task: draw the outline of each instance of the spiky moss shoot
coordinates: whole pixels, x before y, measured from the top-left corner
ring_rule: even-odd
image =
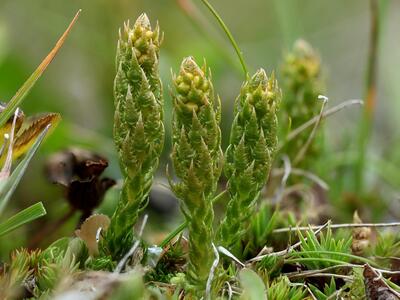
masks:
[[[197,287],[198,291],[203,292],[213,260],[212,240],[213,236],[212,224],[214,215],[212,202],[221,172],[222,164],[222,152],[220,147],[221,133],[219,128],[221,107],[219,99],[215,96],[210,77],[206,73],[206,67],[200,68],[191,57],[184,59],[181,65],[179,74],[172,77],[175,88],[173,95],[173,148],[171,156],[176,175],[181,181],[175,184],[171,182],[171,186],[175,194],[181,201],[181,209],[188,223],[190,252],[187,273],[190,283]]]
[[[221,243],[236,255],[241,256],[241,251],[238,245],[249,224],[249,219],[254,212],[256,201],[267,180],[277,145],[277,113],[281,100],[281,92],[273,74],[268,78],[264,70],[260,69],[248,80],[242,86],[240,94],[236,100],[234,108],[235,117],[231,129],[230,143],[225,154],[225,173],[228,180],[227,187],[230,197],[225,217],[220,225],[218,237]]]
[[[114,138],[119,158],[120,165],[124,180],[119,202],[104,240],[104,254],[112,255],[113,259],[118,259],[125,254],[132,245],[133,233],[133,228],[141,211],[145,208],[155,172],[159,163],[159,159],[163,146],[164,139],[162,87],[159,74],[159,50],[161,41],[158,24],[153,31],[146,15],[142,14],[131,28],[128,21],[120,31],[116,59],[117,72],[114,85],[115,108],[114,131]]]
[[[282,113],[283,111],[284,124],[290,123],[293,130],[303,124],[318,114],[320,110],[320,106],[317,101],[318,96],[324,92],[324,84],[321,73],[321,61],[317,52],[304,40],[298,40],[294,45],[293,50],[286,57],[282,67],[284,98]],[[304,131],[294,140],[288,144],[284,150],[292,160],[306,142],[312,129]],[[319,146],[314,142],[308,150],[308,157],[315,157],[321,150]],[[305,167],[304,163],[301,167]]]

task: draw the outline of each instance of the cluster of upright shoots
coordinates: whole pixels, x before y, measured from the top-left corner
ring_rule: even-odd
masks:
[[[179,200],[185,222],[170,234],[159,246],[147,247],[142,239],[144,221],[137,235],[135,228],[146,205],[163,149],[165,136],[163,88],[159,72],[160,49],[163,38],[158,25],[153,29],[147,16],[143,13],[132,26],[127,22],[120,31],[116,57],[116,75],[114,83],[114,140],[123,177],[119,200],[113,216],[91,215],[94,207],[83,210],[84,221],[75,233],[77,238],[61,238],[44,250],[21,249],[14,252],[9,266],[0,266],[0,299],[14,299],[28,297],[46,298],[51,296],[55,286],[60,292],[60,299],[86,295],[87,290],[102,298],[112,294],[113,299],[130,299],[159,298],[159,291],[144,288],[143,278],[152,285],[167,281],[178,288],[167,288],[167,294],[174,293],[171,299],[223,299],[227,289],[231,300],[233,292],[240,294],[240,299],[312,299],[334,299],[400,299],[400,295],[382,274],[398,276],[392,269],[398,269],[399,241],[393,236],[386,239],[378,235],[375,249],[371,248],[371,229],[355,213],[353,224],[335,224],[336,228],[353,227],[352,238],[334,237],[329,222],[314,231],[310,228],[305,234],[297,227],[298,242],[281,251],[272,252],[265,245],[270,233],[291,232],[292,227],[275,229],[278,221],[293,225],[296,221],[281,214],[278,203],[273,214],[258,203],[265,186],[274,187],[274,179],[267,183],[276,156],[284,152],[298,172],[311,166],[321,152],[321,134],[314,136],[324,111],[314,103],[324,89],[319,54],[303,40],[296,41],[293,51],[286,55],[281,74],[285,97],[279,114],[282,93],[274,74],[268,75],[262,67],[250,76],[239,51],[228,30],[223,26],[239,55],[246,77],[234,102],[229,144],[224,151],[221,145],[221,101],[214,89],[211,74],[205,63],[200,67],[191,56],[184,58],[178,71],[172,75],[172,170],[166,169],[171,190]],[[18,94],[4,107],[0,104],[0,136],[7,134],[0,152],[0,214],[19,181],[29,161],[47,132],[59,119],[58,114],[49,114],[37,119],[25,128],[23,114],[18,108],[12,116],[13,110],[26,94]],[[37,203],[0,224],[0,236],[46,213],[42,204]],[[98,166],[88,154],[93,171],[79,177],[78,183],[86,183],[90,177],[100,199],[114,180],[105,179],[100,181],[97,177],[108,164],[100,159]],[[214,217],[214,203],[220,198],[228,198],[222,216]],[[280,187],[283,192],[288,175],[294,170],[285,158],[285,168]],[[50,63],[79,13],[45,62]],[[24,153],[28,154],[10,175],[11,162]],[[79,192],[83,203],[88,205],[94,193],[89,189],[88,193]],[[36,72],[27,82],[28,90],[41,74]],[[77,164],[81,157],[68,150],[68,156]],[[332,278],[323,287],[319,276]],[[105,270],[114,272],[74,272],[78,270]],[[278,148],[278,136],[287,137]],[[181,233],[186,227],[188,244]],[[391,269],[377,268],[391,263]],[[296,138],[289,138],[296,127]],[[291,197],[288,192],[280,203]],[[62,290],[72,282],[71,290]],[[317,123],[311,119],[319,113]],[[214,13],[207,0],[202,0]],[[304,126],[311,121],[315,127]],[[236,268],[232,260],[243,268]],[[221,252],[227,257],[218,257]]]
[[[205,299],[224,298],[226,289],[232,297],[233,289],[243,299],[304,299],[308,293],[315,299],[330,299],[334,296],[349,299],[400,299],[398,292],[391,288],[380,272],[396,275],[392,270],[378,269],[376,261],[366,256],[371,250],[371,231],[355,213],[352,238],[333,238],[329,222],[314,231],[310,229],[303,235],[297,226],[299,242],[288,247],[284,250],[271,253],[265,245],[278,221],[293,225],[297,221],[280,213],[279,202],[273,214],[265,204],[258,205],[265,186],[274,187],[275,181],[267,183],[277,152],[286,154],[298,171],[309,168],[321,152],[321,135],[314,136],[324,110],[314,103],[323,90],[320,59],[317,52],[302,40],[296,42],[292,52],[286,54],[281,74],[285,98],[282,102],[283,111],[279,113],[282,95],[274,74],[268,75],[261,67],[250,77],[240,55],[246,77],[234,102],[229,144],[224,151],[221,145],[221,101],[214,89],[210,70],[204,64],[201,68],[192,57],[184,58],[178,71],[172,75],[171,93],[172,107],[172,169],[167,168],[167,175],[171,189],[180,202],[180,206],[185,222],[169,234],[160,246],[147,247],[141,237],[145,221],[136,235],[135,227],[149,200],[149,195],[162,153],[165,139],[163,90],[159,72],[159,61],[162,38],[158,24],[153,29],[146,15],[142,14],[131,27],[128,21],[120,31],[116,57],[116,75],[114,85],[114,139],[123,178],[118,204],[111,219],[105,215],[92,215],[81,224],[75,239],[65,238],[59,239],[43,251],[19,250],[14,252],[7,270],[0,267],[0,298],[14,299],[29,295],[46,299],[58,285],[63,296],[64,276],[75,277],[77,269],[114,271],[110,272],[84,272],[75,278],[84,288],[83,293],[90,289],[95,292],[110,294],[109,288],[116,287],[113,299],[143,299],[146,294],[153,300],[152,289],[144,289],[143,278],[151,285],[168,282],[167,294],[174,293],[173,299]],[[0,152],[0,164],[4,162],[0,192],[4,206],[49,127],[57,122],[59,116],[51,113],[33,122],[26,130],[22,130],[23,115],[18,109],[8,123],[5,116],[13,110],[9,106],[0,108],[4,132],[12,132],[7,153],[5,144]],[[44,209],[40,203],[16,215],[0,225],[0,236],[30,220],[24,220],[28,213],[36,218],[44,214]],[[379,260],[398,257],[398,242],[394,237],[386,241],[379,237],[374,252]],[[310,278],[317,272],[332,277],[329,284],[314,286],[314,281],[295,282],[290,280]],[[220,198],[228,198],[222,216],[214,217],[214,203]],[[29,147],[28,154],[8,180],[12,159],[21,156]],[[282,190],[291,171],[286,159],[281,185]],[[94,181],[102,197],[106,188],[97,186],[105,183],[113,185],[115,181],[99,181]],[[319,112],[319,118],[314,127],[303,128]],[[99,281],[95,288],[85,287],[86,282]],[[291,266],[295,272],[283,272],[283,265]],[[322,273],[336,268],[341,267],[338,274]],[[278,136],[287,137],[278,148]],[[275,233],[290,231],[290,227],[275,230]],[[186,227],[188,244],[181,233]],[[84,213],[85,218],[93,212],[92,208]],[[290,198],[290,193],[285,195],[280,203]],[[296,127],[296,138],[289,138]],[[232,261],[243,267],[238,269]],[[365,264],[352,264],[354,260]],[[86,182],[87,175],[79,181]],[[327,226],[326,234],[320,232]]]
[[[171,98],[172,102],[172,148],[171,159],[175,176],[167,174],[171,189],[179,200],[188,235],[188,253],[183,284],[186,293],[195,298],[208,297],[219,288],[215,278],[221,278],[230,272],[228,260],[215,266],[215,252],[217,247],[221,247],[239,259],[245,259],[246,235],[251,229],[251,216],[256,213],[258,200],[269,176],[278,145],[278,112],[282,96],[274,72],[269,77],[263,68],[258,69],[252,77],[246,73],[246,78],[234,103],[234,119],[231,126],[229,144],[224,152],[221,146],[221,100],[214,90],[210,71],[204,64],[201,68],[192,57],[185,57],[182,62],[179,71],[172,76]],[[119,201],[111,219],[103,215],[89,217],[76,233],[86,244],[89,256],[84,265],[90,269],[105,270],[122,270],[126,258],[141,242],[141,236],[135,234],[134,228],[142,211],[146,208],[155,173],[158,167],[163,148],[165,135],[163,119],[163,90],[159,72],[159,61],[162,36],[158,25],[153,29],[147,16],[143,13],[132,26],[127,22],[120,31],[116,57],[116,75],[114,83],[114,139],[123,179]],[[319,59],[306,44],[299,43],[295,48],[294,55],[288,56],[284,69],[290,102],[307,101],[319,91],[319,86],[314,85],[320,73]],[[221,195],[227,195],[228,200],[224,215],[217,222],[214,218],[214,202]],[[285,106],[292,117],[291,122],[297,126],[304,114],[290,111],[290,107],[298,106],[290,103]],[[50,251],[38,256],[38,265],[48,266],[53,259]],[[67,255],[58,264],[74,264],[74,258]],[[27,253],[21,253],[21,266],[30,257]],[[307,117],[312,113],[310,103],[306,103]],[[222,186],[220,178],[223,173],[226,179],[226,187]],[[45,272],[37,275],[37,279],[48,277]]]
[[[221,101],[215,94],[210,71],[204,66],[200,68],[191,56],[183,59],[179,72],[173,76],[173,89],[172,152],[171,157],[177,181],[170,179],[171,188],[181,203],[181,210],[187,222],[189,245],[189,255],[186,275],[188,284],[198,296],[203,295],[214,258],[213,245],[221,245],[239,256],[240,250],[240,241],[249,224],[249,218],[254,211],[256,202],[267,180],[277,145],[277,114],[282,94],[273,75],[269,77],[263,69],[259,69],[252,77],[248,76],[242,87],[234,107],[235,118],[231,130],[230,144],[224,155],[221,146],[221,132],[219,127],[221,116]],[[159,73],[159,52],[161,41],[158,25],[153,31],[147,16],[143,13],[131,28],[127,22],[119,36],[116,64],[117,72],[114,88],[115,102],[115,114],[114,137],[124,178],[120,201],[101,243],[102,253],[117,261],[128,251],[134,240],[133,227],[146,204],[163,145],[164,137],[162,88]],[[228,179],[227,190],[230,197],[225,216],[217,229],[213,229],[214,217],[213,200],[216,196],[219,181],[223,168]]]

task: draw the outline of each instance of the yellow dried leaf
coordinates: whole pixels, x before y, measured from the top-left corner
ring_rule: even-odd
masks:
[[[3,139],[4,135],[6,134],[10,134],[14,117],[14,115],[8,119],[8,120],[0,129],[0,140]],[[19,110],[18,113],[16,120],[15,127],[15,132],[17,133],[20,129],[24,121],[25,117],[25,116],[22,110]],[[0,113],[5,109],[5,105],[2,103],[0,103]]]
[[[60,115],[56,113],[49,113],[35,120],[24,130],[18,135],[13,146],[13,158],[16,159],[22,156],[32,145],[38,136],[44,129],[47,125],[51,124],[51,130],[54,129],[61,119]]]
[[[98,245],[99,239],[101,235],[99,230],[104,231],[107,229],[110,223],[110,220],[108,216],[100,214],[96,214],[98,215],[93,215],[86,219],[82,224],[80,229],[75,231],[75,234],[84,241],[88,249],[91,256],[95,256],[98,255]]]

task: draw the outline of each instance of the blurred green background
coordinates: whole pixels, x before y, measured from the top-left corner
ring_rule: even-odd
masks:
[[[233,50],[213,18],[198,0],[191,3],[200,11],[202,25],[195,24],[185,9],[186,0],[34,0],[0,0],[0,100],[7,102],[49,51],[79,8],[83,10],[80,18],[59,54],[22,105],[26,115],[52,111],[61,113],[63,120],[51,137],[42,146],[13,199],[14,208],[10,206],[8,214],[37,201],[43,201],[49,212],[46,218],[50,220],[65,213],[67,204],[62,201],[60,188],[47,183],[42,171],[44,158],[50,153],[74,145],[81,145],[107,156],[111,160],[107,175],[118,178],[118,167],[112,142],[113,104],[112,87],[115,73],[114,59],[118,29],[126,19],[135,20],[140,13],[146,12],[153,23],[158,20],[165,37],[161,54],[161,70],[166,96],[166,127],[169,132],[170,102],[168,90],[171,83],[170,70],[177,70],[183,56],[193,55],[200,62],[204,57],[212,70],[215,88],[223,102],[223,143],[227,143],[228,131],[232,117],[232,103],[239,91],[243,76]],[[304,38],[318,50],[322,58],[327,85],[327,95],[332,106],[345,100],[363,97],[370,25],[369,2],[364,0],[338,0],[334,1],[308,0],[303,1],[285,0],[249,0],[245,1],[213,0],[213,4],[231,30],[243,52],[252,74],[258,67],[264,67],[267,71],[278,70],[284,54],[298,37]],[[369,151],[376,156],[391,157],[389,167],[400,165],[399,144],[400,80],[400,1],[388,1],[383,21],[379,49],[378,100],[373,133]],[[326,123],[328,143],[339,152],[348,149],[356,132],[361,110],[357,108],[351,108],[328,119]],[[392,186],[387,195],[392,201],[398,198],[397,189]],[[0,241],[12,245],[10,237],[18,235],[17,231]],[[160,164],[160,175],[165,171],[166,160]],[[167,137],[165,155],[166,159],[170,144]],[[7,246],[1,248],[1,254],[7,253]],[[23,244],[23,238],[17,242]]]

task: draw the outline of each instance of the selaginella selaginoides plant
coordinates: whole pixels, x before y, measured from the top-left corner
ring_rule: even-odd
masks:
[[[240,240],[247,229],[250,217],[255,211],[255,205],[261,191],[267,180],[277,145],[277,113],[281,100],[281,92],[273,74],[268,78],[264,70],[260,69],[249,79],[243,85],[235,103],[234,110],[235,117],[231,129],[230,143],[225,154],[225,173],[228,180],[227,188],[230,198],[225,217],[222,222],[218,234],[220,242],[231,251],[240,256],[239,250]]]
[[[324,92],[324,85],[321,74],[321,61],[317,52],[304,40],[297,40],[292,51],[286,55],[282,68],[283,86],[285,93],[282,111],[286,114],[285,124],[290,117],[291,128],[294,129],[303,124],[318,114],[320,110],[320,106],[317,101],[318,96]],[[293,160],[299,151],[306,143],[312,129],[304,131],[295,139],[287,144],[284,150]],[[312,157],[315,159],[321,149],[318,145],[317,140],[310,145],[307,156],[302,165],[303,168],[307,162],[307,157]]]
[[[189,260],[187,274],[190,283],[199,290],[203,290],[214,258],[212,245],[213,233],[212,227],[214,214],[212,202],[221,172],[221,166],[222,154],[220,146],[221,135],[219,126],[220,120],[220,103],[219,98],[215,97],[213,88],[210,78],[206,73],[206,67],[200,68],[192,58],[188,57],[184,59],[181,65],[179,75],[172,77],[175,88],[173,95],[173,150],[171,155],[176,175],[181,181],[175,184],[171,182],[171,186],[174,192],[181,201],[181,209],[188,223],[189,237]]]
[[[133,227],[137,220],[140,213],[147,204],[148,196],[152,183],[154,173],[159,163],[159,159],[163,146],[164,139],[162,87],[159,75],[159,51],[161,40],[158,24],[153,31],[146,13],[142,14],[131,28],[128,21],[120,32],[116,58],[117,73],[114,84],[115,107],[114,132],[114,139],[119,157],[120,165],[124,180],[119,202],[112,219],[104,241],[107,249],[115,260],[125,254],[132,245]]]

